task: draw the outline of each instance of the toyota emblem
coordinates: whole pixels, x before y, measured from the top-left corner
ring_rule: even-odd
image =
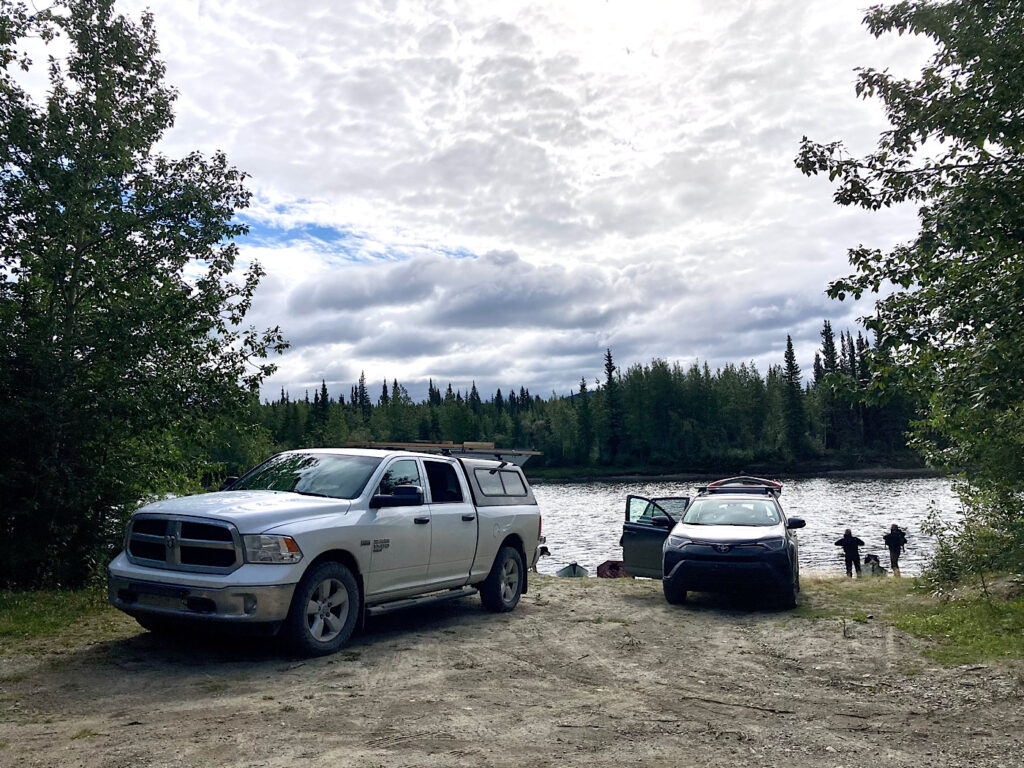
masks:
[[[720,553],[726,553],[731,550],[731,546],[727,544],[717,544],[713,546],[715,550]]]

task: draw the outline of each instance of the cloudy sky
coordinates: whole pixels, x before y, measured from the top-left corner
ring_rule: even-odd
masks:
[[[283,386],[297,396],[326,378],[331,394],[345,393],[363,370],[371,382],[397,377],[417,399],[425,394],[427,377],[465,389],[473,379],[483,392],[525,386],[537,394],[564,393],[599,375],[606,346],[622,365],[659,358],[683,361],[780,363],[787,333],[793,335],[800,363],[809,371],[823,318],[846,328],[871,307],[830,301],[823,293],[829,280],[847,273],[846,249],[861,243],[884,247],[911,236],[916,223],[910,208],[871,214],[835,207],[827,180],[804,178],[792,164],[803,134],[823,142],[843,138],[855,152],[867,151],[885,125],[879,105],[854,96],[855,66],[876,66],[913,74],[929,50],[917,39],[873,39],[861,25],[864,3],[841,0],[550,0],[546,2],[366,1],[285,3],[275,0],[121,0],[121,10],[134,14],[147,5],[154,13],[170,82],[178,89],[177,122],[161,148],[169,154],[221,149],[250,176],[255,204],[243,215],[252,228],[241,250],[268,270],[250,318],[259,326],[280,325],[292,345],[263,391],[272,396]]]

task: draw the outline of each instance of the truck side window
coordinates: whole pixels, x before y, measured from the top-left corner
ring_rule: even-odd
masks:
[[[424,461],[429,485],[432,503],[448,503],[463,502],[463,497],[461,487],[455,469],[451,464],[431,461]]]
[[[500,473],[504,488],[505,494],[511,496],[526,496],[526,490],[523,481],[517,472],[511,471],[502,471]]]
[[[498,472],[486,469],[478,469],[475,470],[475,477],[482,493],[486,496],[498,496],[505,495],[504,487]]]
[[[415,460],[404,459],[393,462],[388,468],[381,480],[378,490],[378,494],[385,495],[393,495],[395,486],[404,485],[421,486],[420,478]]]

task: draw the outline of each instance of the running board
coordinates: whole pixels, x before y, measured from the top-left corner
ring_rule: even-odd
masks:
[[[474,587],[467,586],[433,594],[369,606],[366,609],[366,615],[371,616],[376,616],[412,607],[429,605],[477,594],[478,590]]]

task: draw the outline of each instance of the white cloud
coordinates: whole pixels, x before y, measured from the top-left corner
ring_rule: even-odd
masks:
[[[862,28],[860,0],[829,3],[731,0],[564,2],[370,2],[286,4],[248,0],[122,0],[119,7],[133,13],[148,5],[154,12],[170,81],[180,92],[177,124],[164,140],[167,153],[221,149],[252,176],[256,229],[291,230],[288,239],[254,238],[243,250],[268,268],[252,320],[281,327],[294,344],[266,391],[300,390],[326,376],[345,388],[363,368],[371,379],[396,376],[411,383],[432,376],[445,382],[564,391],[600,369],[602,349],[610,345],[621,363],[651,359],[779,362],[788,332],[808,369],[822,319],[831,316],[839,328],[869,308],[835,304],[822,294],[828,281],[847,272],[845,249],[863,243],[886,247],[914,232],[912,210],[869,214],[835,208],[827,182],[801,177],[792,164],[802,134],[820,140],[847,139],[854,151],[865,151],[884,127],[879,107],[853,96],[854,67],[874,64],[912,73],[928,48],[913,38],[874,39]],[[337,230],[337,239],[295,235],[306,226]]]

